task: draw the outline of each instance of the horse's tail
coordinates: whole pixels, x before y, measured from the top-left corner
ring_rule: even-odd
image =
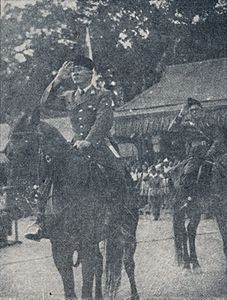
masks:
[[[117,223],[116,225],[116,229],[112,231],[114,232],[108,236],[106,243],[106,291],[110,296],[111,294],[111,299],[114,299],[115,297],[121,282],[121,275],[123,260],[124,251],[124,247],[120,237],[121,236],[120,227],[117,228]]]

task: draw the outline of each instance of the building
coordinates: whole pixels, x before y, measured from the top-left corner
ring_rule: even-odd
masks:
[[[168,66],[164,72],[160,82],[156,84],[136,97],[131,101],[115,110],[115,120],[113,132],[120,143],[132,143],[138,148],[139,159],[150,161],[160,157],[176,155],[180,157],[184,155],[184,144],[179,136],[171,136],[167,131],[169,124],[185,102],[188,97],[192,97],[201,101],[206,110],[206,114],[207,122],[218,124],[227,128],[227,58],[211,60]]]
[[[167,131],[169,125],[172,120],[188,97],[192,97],[201,100],[207,112],[207,121],[211,123],[216,123],[227,128],[227,58],[211,60],[168,66],[167,66],[159,83],[156,84],[136,97],[131,101],[115,110],[115,119],[112,132],[119,144],[119,148],[122,156],[148,161],[152,161],[157,158],[168,156],[176,156],[183,157],[184,153],[184,143],[180,136],[171,136]],[[67,140],[71,140],[73,133],[69,119],[64,117],[50,118],[45,120],[57,128]],[[6,145],[9,128],[7,124],[0,124],[0,153]]]

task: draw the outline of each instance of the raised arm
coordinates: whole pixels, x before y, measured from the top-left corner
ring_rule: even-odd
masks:
[[[47,109],[55,110],[60,111],[66,111],[66,99],[73,93],[68,91],[66,92],[64,91],[63,82],[63,81],[69,78],[70,76],[71,71],[72,67],[72,63],[70,62],[65,62],[61,68],[59,70],[55,78],[54,79],[48,86],[44,92],[41,99],[41,106]]]
[[[179,113],[174,119],[169,126],[168,129],[169,132],[178,131],[180,130],[178,129],[182,129],[183,126],[182,121],[184,118],[184,116],[188,114],[188,107],[187,105],[183,105]]]

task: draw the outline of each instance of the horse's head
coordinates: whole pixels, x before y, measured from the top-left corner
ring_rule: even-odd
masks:
[[[35,154],[38,148],[37,129],[38,124],[40,119],[38,110],[36,110],[32,116],[28,116],[26,113],[22,113],[16,120],[11,128],[9,135],[9,141],[5,149],[5,153],[7,157],[10,161],[12,166],[18,166],[27,162],[27,163],[33,161],[35,158]]]
[[[22,113],[15,122],[10,131],[9,137],[9,141],[5,149],[5,153],[7,157],[10,161],[12,168],[20,170],[22,172],[21,175],[27,173],[27,175],[34,173],[37,169],[38,165],[40,161],[41,149],[43,155],[47,162],[54,158],[61,153],[67,148],[69,147],[66,140],[64,138],[58,131],[58,130],[51,126],[46,123],[40,121],[40,113],[39,109],[35,109],[31,115],[25,114],[27,113]]]
[[[35,109],[31,115],[26,114],[24,113],[20,115],[12,128],[9,135],[9,141],[5,149],[5,153],[10,161],[10,165],[14,175],[14,177],[20,177],[27,176],[36,181],[37,177],[43,177],[39,179],[42,180],[44,176],[51,173],[52,179],[63,177],[72,177],[76,186],[87,182],[89,165],[87,156],[80,153],[76,153],[77,150],[72,148],[62,135],[57,129],[45,122],[40,121],[40,114],[39,109]]]

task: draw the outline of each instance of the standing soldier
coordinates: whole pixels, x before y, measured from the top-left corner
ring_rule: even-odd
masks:
[[[225,152],[224,133],[221,129],[216,126],[212,126],[205,122],[203,105],[197,100],[188,97],[187,104],[183,106],[180,112],[169,126],[169,131],[174,131],[179,133],[182,137],[184,136],[186,140],[186,151],[187,159],[181,175],[180,182],[187,198],[188,199],[194,198],[195,192],[195,183],[198,183],[200,190],[203,194],[207,191],[207,184],[209,184],[213,159],[217,158]]]
[[[120,206],[123,199],[127,192],[126,174],[118,153],[110,141],[110,130],[113,124],[112,96],[111,92],[102,89],[98,91],[92,84],[94,64],[92,60],[83,56],[79,56],[70,61],[66,61],[60,69],[54,79],[47,88],[44,93],[41,100],[41,104],[44,108],[59,111],[65,111],[69,116],[74,133],[73,146],[84,153],[90,158],[94,158],[105,171],[109,180],[113,201]],[[42,222],[40,217],[25,237],[35,240],[39,240],[43,237]],[[71,90],[64,90],[64,81],[72,80],[75,87]],[[43,212],[47,201],[44,201],[42,210]]]

